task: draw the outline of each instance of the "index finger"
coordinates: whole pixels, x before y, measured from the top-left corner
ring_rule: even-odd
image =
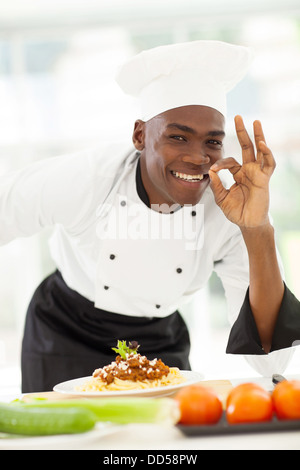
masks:
[[[242,155],[243,163],[254,162],[255,160],[255,156],[254,147],[245,127],[244,124],[243,120],[241,116],[237,115],[234,120],[235,120],[235,125],[237,137],[241,147],[242,151]]]

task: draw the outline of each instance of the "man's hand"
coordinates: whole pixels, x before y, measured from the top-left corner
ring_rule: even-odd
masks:
[[[247,248],[249,259],[249,299],[251,308],[257,327],[264,351],[269,352],[271,348],[273,333],[284,292],[284,287],[278,263],[273,228],[270,223],[268,215],[269,209],[269,181],[275,168],[275,162],[271,151],[266,145],[262,127],[259,121],[253,123],[255,143],[255,148],[240,116],[235,116],[236,133],[242,150],[242,165],[232,158],[226,158],[218,161],[210,168],[209,175],[216,202],[229,220],[239,226]],[[236,182],[228,189],[224,188],[217,173],[222,169],[228,169]]]
[[[241,116],[235,116],[235,122],[236,132],[242,151],[242,165],[233,158],[227,158],[217,161],[210,169],[209,174],[211,181],[211,187],[213,191],[217,205],[221,208],[227,218],[232,222],[236,224],[242,229],[261,227],[269,223],[268,213],[269,209],[269,180],[275,168],[276,164],[271,151],[266,145],[261,123],[256,120],[253,125],[255,142],[255,148],[246,130]],[[228,169],[233,176],[235,182],[229,189],[225,189],[217,173],[217,172],[224,169]]]

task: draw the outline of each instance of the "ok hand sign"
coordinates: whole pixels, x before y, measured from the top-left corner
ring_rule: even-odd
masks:
[[[276,164],[271,151],[266,145],[261,123],[256,120],[253,125],[255,142],[255,148],[245,128],[243,120],[241,116],[235,116],[235,122],[236,132],[242,151],[242,165],[233,158],[225,158],[218,161],[210,168],[209,174],[211,181],[211,187],[215,197],[215,201],[229,220],[237,225],[241,228],[250,228],[259,227],[269,223],[268,213],[269,209],[269,181],[275,168]],[[228,169],[233,176],[235,182],[228,190],[224,187],[217,173],[223,169]]]

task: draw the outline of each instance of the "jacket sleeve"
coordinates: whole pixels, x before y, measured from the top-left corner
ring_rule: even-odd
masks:
[[[91,177],[93,172],[93,163],[85,153],[48,158],[37,162],[19,170],[0,177],[0,245],[5,244],[16,238],[31,236],[44,228],[60,224],[71,230],[75,227],[86,209],[93,190],[89,182],[94,181]]]
[[[288,348],[300,344],[300,302],[288,288],[285,283],[284,296],[280,308],[272,340],[271,352],[282,349]],[[245,299],[237,319],[233,325],[230,333],[226,352],[236,354],[264,354],[252,312],[249,301],[249,293],[248,290]]]
[[[228,317],[231,328],[227,345],[226,353],[243,355],[249,364],[261,375],[270,376],[274,373],[283,373],[291,359],[294,352],[294,347],[300,340],[300,303],[285,284],[285,291],[274,332],[272,342],[272,347],[270,353],[266,354],[262,347],[255,321],[251,309],[249,299],[249,284],[248,257],[242,237],[235,233],[223,248],[223,253],[220,262],[215,263],[215,270],[223,284],[228,305]],[[278,252],[278,258],[281,272],[284,280],[284,273],[282,261]]]

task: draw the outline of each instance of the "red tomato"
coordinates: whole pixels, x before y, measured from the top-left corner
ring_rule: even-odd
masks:
[[[226,403],[226,416],[229,424],[247,423],[254,422],[270,421],[273,416],[273,403],[271,394],[263,388],[254,383],[245,383],[237,386],[232,390],[228,396]]]
[[[181,414],[179,424],[192,425],[215,424],[220,420],[223,410],[222,403],[217,394],[213,390],[199,384],[194,384],[183,388],[173,397],[178,401]]]
[[[289,381],[287,380],[277,384],[274,389],[272,394],[273,398],[274,407],[276,414],[279,419],[300,419],[300,380],[293,380]]]
[[[261,387],[257,384],[250,382],[246,382],[248,383],[244,383],[240,384],[232,389],[228,395],[226,401],[226,406],[227,408],[229,403],[235,395],[241,394],[241,392],[245,392],[245,393],[249,390],[253,390],[256,388],[260,390],[261,390]]]

